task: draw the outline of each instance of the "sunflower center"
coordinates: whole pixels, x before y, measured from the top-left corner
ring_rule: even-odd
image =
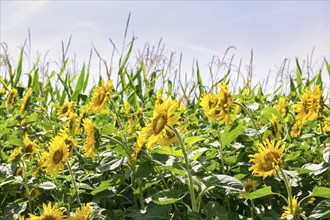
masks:
[[[28,144],[26,147],[26,151],[25,149],[26,153],[32,153],[33,151],[33,145],[32,144]]]
[[[47,215],[46,217],[42,218],[42,220],[56,220],[56,218],[52,216]]]
[[[161,113],[153,120],[152,124],[152,128],[155,135],[156,133],[156,135],[160,133],[165,126],[167,122],[167,115],[165,113]]]
[[[65,106],[61,109],[61,114],[66,114],[68,111],[68,106],[67,105]]]
[[[57,150],[54,152],[53,159],[54,163],[57,164],[62,160],[63,156],[63,151],[61,150]]]
[[[276,165],[278,165],[280,156],[279,155],[278,153],[274,152],[270,152],[268,153],[267,153],[262,161],[261,166],[264,171],[268,171],[273,170]]]
[[[97,104],[100,105],[103,103],[106,96],[104,93],[101,93],[98,97]]]

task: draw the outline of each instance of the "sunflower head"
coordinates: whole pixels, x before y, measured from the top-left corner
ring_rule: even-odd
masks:
[[[12,106],[13,105],[18,94],[18,93],[17,89],[13,88],[11,88],[7,97],[6,106],[8,108]]]
[[[110,95],[111,95],[113,89],[113,85],[112,80],[108,80],[107,85],[106,83],[105,85],[103,80],[101,80],[101,85],[93,89],[91,102],[90,104],[90,108],[93,113],[97,113],[104,109],[106,105],[110,99]]]
[[[38,146],[36,140],[32,141],[29,138],[27,133],[26,133],[23,140],[24,148],[24,159],[32,159],[34,155],[38,152]]]
[[[82,148],[85,153],[86,157],[89,157],[93,159],[95,155],[95,149],[97,146],[97,131],[93,124],[91,119],[87,118],[86,117],[83,121],[83,125],[87,135],[83,148]]]
[[[91,208],[89,203],[85,204],[83,204],[80,208],[76,209],[76,211],[73,215],[68,218],[68,220],[87,220],[91,212],[92,208]]]
[[[288,219],[286,218],[290,215],[292,215],[295,220],[298,213],[298,203],[297,198],[295,195],[292,199],[292,204],[287,204],[289,205],[287,206],[283,206],[284,212],[280,218],[281,219]],[[290,206],[292,205],[292,209],[293,213],[291,213],[291,210]],[[289,202],[290,203],[290,200],[288,200]]]
[[[265,143],[261,144],[258,144],[258,153],[248,156],[251,157],[250,162],[254,163],[254,165],[248,169],[253,172],[251,173],[256,176],[260,176],[264,179],[268,176],[276,176],[279,170],[282,163],[282,159],[284,150],[284,145],[281,145],[281,142],[279,141],[275,144],[275,140],[267,140],[266,138]]]
[[[40,194],[40,191],[36,188],[31,188],[28,193],[26,193],[29,200],[36,200]]]
[[[23,114],[25,111],[29,103],[30,98],[32,94],[32,88],[29,88],[26,92],[23,98],[22,104],[20,110],[20,114]]]
[[[287,114],[287,103],[285,98],[281,97],[278,102],[275,106],[275,109],[281,114],[283,118],[285,118]]]
[[[10,163],[16,159],[19,154],[20,156],[21,150],[21,148],[20,147],[16,147],[11,154],[8,159],[9,164]]]
[[[291,137],[299,137],[301,133],[302,127],[302,123],[300,121],[296,121],[296,122],[293,126],[290,133]]]
[[[74,109],[76,105],[76,103],[72,101],[71,101],[64,103],[62,107],[59,109],[57,114],[59,118],[66,117],[64,116],[69,116],[70,113],[75,111],[74,110]]]
[[[255,191],[258,184],[257,185],[257,181],[253,180],[248,178],[249,179],[244,180],[243,182],[243,186],[244,190],[243,193],[249,193]]]
[[[49,152],[44,152],[42,157],[46,160],[43,162],[43,166],[46,167],[45,169],[48,174],[53,175],[53,176],[58,174],[59,172],[64,170],[64,165],[69,157],[69,153],[67,145],[65,142],[64,138],[60,136],[56,136],[50,143],[49,150]]]
[[[49,201],[48,205],[44,204],[43,205],[43,213],[39,216],[37,216],[33,214],[29,213],[30,218],[28,219],[31,220],[64,220],[66,216],[64,214],[65,209],[63,207],[59,208],[52,207],[51,203]]]

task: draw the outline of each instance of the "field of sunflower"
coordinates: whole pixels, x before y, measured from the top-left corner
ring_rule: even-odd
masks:
[[[330,106],[328,90],[324,86],[321,73],[312,78],[305,78],[297,60],[296,75],[290,78],[290,89],[287,93],[280,86],[274,94],[265,94],[258,85],[253,87],[248,83],[236,91],[231,88],[229,72],[209,88],[203,85],[199,71],[197,68],[196,84],[189,93],[174,91],[171,80],[162,79],[157,71],[148,72],[144,61],[134,70],[129,69],[127,64],[130,52],[119,63],[117,84],[111,79],[101,79],[86,93],[90,72],[84,65],[79,74],[72,77],[66,70],[66,60],[58,72],[54,71],[41,78],[37,63],[25,74],[28,79],[27,85],[21,86],[23,51],[15,68],[8,64],[2,64],[0,78],[0,219],[10,220],[15,219],[45,220],[80,219],[207,219],[330,219]],[[330,77],[330,64],[325,60],[326,67]]]

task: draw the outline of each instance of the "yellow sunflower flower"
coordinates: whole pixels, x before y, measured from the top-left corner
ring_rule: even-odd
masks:
[[[243,181],[243,185],[244,191],[241,193],[249,193],[255,191],[257,186],[257,181],[251,179],[247,179]]]
[[[322,127],[323,132],[328,133],[330,132],[330,117],[326,117],[323,122],[324,124],[323,125],[323,129]]]
[[[83,119],[85,119],[87,115],[89,109],[89,105],[84,105],[82,108],[78,118],[75,132],[76,134],[80,134],[82,123],[83,125]]]
[[[30,217],[29,220],[64,220],[66,216],[64,215],[64,211],[65,209],[63,207],[56,209],[53,207],[52,206],[50,202],[47,204],[49,205],[43,204],[43,211],[42,215],[38,216],[35,215],[30,213],[29,214]]]
[[[275,140],[267,140],[266,138],[264,145],[260,144],[258,144],[258,153],[248,156],[251,157],[250,162],[252,162],[255,164],[253,166],[249,168],[249,172],[251,170],[253,175],[263,177],[264,180],[267,176],[273,176],[277,175],[277,172],[280,168],[281,162],[282,164],[282,160],[284,149],[284,145],[280,146],[282,142],[278,141],[275,145]]]
[[[280,138],[281,127],[279,121],[278,121],[276,116],[273,114],[272,113],[272,117],[270,121],[273,129],[274,129],[274,131],[276,138]]]
[[[89,157],[93,159],[95,155],[95,151],[94,153],[96,146],[96,139],[95,137],[96,131],[91,119],[87,118],[86,117],[83,121],[83,125],[85,130],[87,134],[87,137],[84,144],[83,148],[82,148],[85,153],[86,157]]]
[[[301,132],[302,127],[302,123],[300,121],[296,121],[296,122],[293,126],[290,133],[291,137],[299,137]]]
[[[36,200],[40,194],[40,191],[36,188],[31,188],[27,194],[28,199],[31,200]]]
[[[73,150],[75,147],[77,143],[77,141],[72,137],[67,134],[65,130],[60,130],[59,134],[62,138],[67,146],[69,153],[69,157],[72,157],[73,155]]]
[[[295,195],[292,199],[292,209],[293,213],[291,213],[290,203],[289,205],[288,203],[288,206],[283,206],[284,212],[280,218],[281,219],[285,219],[290,215],[292,215],[294,219],[296,219],[298,212],[298,202],[296,197]],[[289,202],[291,201],[289,200],[288,200]]]
[[[10,163],[16,159],[17,157],[21,152],[21,148],[20,147],[16,147],[11,154],[8,159],[9,164]]]
[[[321,102],[322,94],[320,90],[319,86],[315,86],[313,92],[311,92],[309,88],[306,88],[303,94],[300,98],[300,100],[297,104],[293,105],[293,108],[297,114],[296,115],[296,120],[301,122],[302,123],[306,122],[307,121],[314,120],[318,118],[319,112],[321,108]]]
[[[15,101],[15,99],[17,96],[18,92],[15,88],[11,88],[7,97],[6,106],[8,108],[12,106]]]
[[[101,110],[105,108],[106,104],[110,100],[110,96],[112,92],[113,88],[112,80],[109,80],[105,86],[103,79],[102,81],[101,79],[101,84],[100,86],[93,89],[92,95],[92,99],[90,105],[90,109],[93,113],[97,113],[101,111]]]
[[[32,94],[32,88],[29,88],[26,92],[23,98],[22,104],[20,110],[20,114],[23,114],[25,111],[28,105],[30,98]]]
[[[173,126],[177,125],[179,121],[180,117],[177,111],[180,106],[178,102],[172,101],[171,102],[170,97],[161,104],[155,106],[153,113],[153,117],[152,122],[142,129],[139,138],[138,143],[146,142],[146,145],[148,149],[152,148],[155,144],[166,145],[171,145],[176,139],[174,132],[172,130]]]
[[[37,140],[31,141],[29,138],[27,133],[25,133],[23,141],[24,147],[24,159],[32,159],[34,155],[38,152],[38,149]]]
[[[45,159],[43,166],[46,167],[45,169],[48,174],[53,175],[53,176],[58,174],[59,172],[64,170],[64,164],[68,159],[69,155],[68,148],[63,137],[59,136],[57,136],[50,142],[49,151],[50,152],[44,152],[42,157]]]
[[[89,203],[88,202],[85,206],[85,204],[81,206],[81,208],[76,209],[76,211],[73,215],[68,218],[68,220],[87,220],[91,212],[92,208],[91,208]]]
[[[275,109],[281,114],[283,118],[285,118],[287,114],[287,103],[285,98],[281,97],[278,102],[275,106]]]
[[[68,117],[67,120],[67,125],[66,127],[69,133],[71,134],[75,134],[77,125],[77,114],[73,112],[70,112]]]
[[[0,96],[1,98],[3,94],[4,95],[6,93],[6,89],[3,87],[1,88],[0,89]]]
[[[76,103],[72,101],[71,101],[64,103],[62,107],[58,110],[57,114],[59,118],[61,118],[65,116],[69,116],[70,113],[75,111],[74,110],[74,109],[76,105]]]
[[[227,126],[231,121],[231,114],[235,109],[234,110],[232,99],[228,93],[229,87],[225,82],[221,82],[223,83],[219,84],[220,90],[216,95],[209,94],[205,94],[202,98],[200,104],[204,111],[206,115],[209,119],[219,121],[223,121]]]

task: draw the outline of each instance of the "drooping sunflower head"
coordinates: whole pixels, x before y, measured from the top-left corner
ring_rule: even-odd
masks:
[[[85,204],[83,204],[80,208],[76,209],[76,211],[73,215],[68,218],[68,220],[87,220],[92,210],[92,208],[91,208],[89,203]]]
[[[76,103],[72,101],[70,101],[65,103],[64,103],[62,107],[59,109],[57,114],[59,118],[67,116],[72,112],[74,112],[74,109],[76,105]]]
[[[111,95],[113,89],[113,85],[112,80],[108,80],[107,85],[106,83],[105,85],[103,80],[101,80],[101,85],[93,89],[91,102],[90,104],[90,108],[93,113],[97,113],[104,109],[106,105],[110,99],[110,95]]]
[[[96,129],[93,124],[91,119],[87,118],[86,117],[83,121],[83,125],[87,135],[83,148],[82,148],[85,153],[86,157],[89,157],[93,159],[95,155],[95,149],[97,145],[96,135]]]
[[[257,181],[253,180],[248,178],[249,179],[244,180],[243,183],[244,192],[242,193],[249,193],[255,191],[258,184],[257,185]]]
[[[301,133],[302,127],[302,123],[300,121],[296,121],[296,122],[293,126],[290,133],[291,137],[299,137]]]
[[[33,214],[29,213],[30,218],[28,219],[31,220],[64,220],[66,216],[64,214],[65,209],[63,207],[59,208],[52,207],[51,203],[49,201],[48,205],[44,204],[43,205],[43,213],[39,216],[37,216]]]
[[[69,153],[69,157],[72,157],[73,155],[73,151],[77,143],[77,142],[73,137],[69,136],[65,130],[60,130],[59,135],[60,133],[60,135],[63,139],[65,143],[67,146]]]
[[[23,140],[24,148],[24,159],[29,159],[33,158],[33,157],[38,151],[38,146],[36,140],[32,141],[29,138],[27,133],[26,133]]]
[[[43,162],[43,166],[46,167],[45,169],[48,174],[53,175],[53,176],[58,174],[59,172],[64,170],[64,164],[67,160],[69,156],[69,153],[67,145],[64,140],[62,136],[57,136],[50,142],[49,151],[50,152],[44,152],[42,157],[46,160]]]
[[[258,153],[248,156],[251,157],[250,162],[254,163],[254,165],[248,169],[250,172],[251,170],[253,175],[263,177],[264,180],[267,176],[276,176],[279,170],[282,163],[282,159],[284,150],[284,145],[281,145],[281,143],[279,140],[276,144],[274,140],[267,140],[266,138],[265,143],[261,144],[258,144]]]
[[[28,193],[26,193],[29,200],[36,200],[40,194],[40,191],[36,188],[31,188]]]
[[[297,198],[295,195],[292,199],[292,209],[293,213],[291,213],[291,211],[290,204],[288,204],[288,206],[283,206],[284,212],[280,218],[281,219],[288,219],[286,218],[290,215],[292,215],[295,220],[298,213],[298,207],[299,209],[298,204]],[[290,199],[289,201],[288,199],[289,203],[290,203]]]
[[[13,88],[11,88],[7,97],[6,106],[7,108],[11,107],[14,103],[18,93],[17,89]]]
[[[276,137],[279,138],[281,130],[281,126],[277,118],[273,113],[270,121],[270,122],[274,131]]]
[[[16,147],[13,151],[8,158],[8,162],[10,163],[16,159],[17,159],[18,155],[20,155],[21,151],[21,148],[20,147]]]
[[[176,138],[172,128],[179,124],[180,114],[181,113],[180,108],[180,104],[176,101],[172,100],[169,98],[161,104],[155,106],[153,113],[153,117],[151,122],[147,126],[142,129],[139,135],[137,143],[139,150],[145,142],[148,149],[152,148],[155,144],[164,145],[170,145],[176,141]]]
[[[74,112],[70,112],[66,122],[67,124],[66,129],[67,127],[68,132],[71,134],[75,134],[77,125],[77,114]]]
[[[287,103],[285,98],[281,97],[278,102],[275,106],[275,109],[281,114],[283,118],[285,118],[287,114]]]
[[[26,92],[23,98],[22,104],[20,110],[20,114],[23,114],[25,111],[29,103],[29,101],[33,91],[32,92],[32,88],[29,88]]]
[[[84,105],[83,107],[82,105],[81,111],[77,120],[76,131],[75,129],[75,134],[80,134],[82,125],[83,123],[83,119],[85,119],[89,110],[89,105]]]

